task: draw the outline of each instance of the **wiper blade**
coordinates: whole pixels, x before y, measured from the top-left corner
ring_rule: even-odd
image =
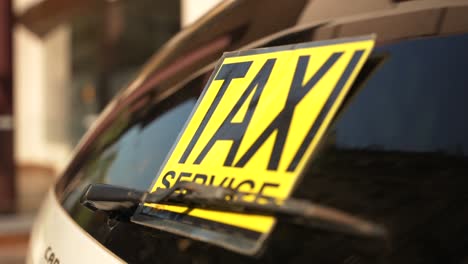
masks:
[[[273,216],[280,220],[323,229],[361,236],[376,237],[386,237],[386,229],[376,224],[336,209],[299,199],[292,199],[280,200],[273,197],[238,191],[232,189],[221,187],[208,186],[191,182],[179,182],[172,188],[158,190],[152,193],[106,184],[90,184],[81,199],[83,205],[93,210],[100,210],[120,219],[129,219],[134,213],[140,203],[174,205],[236,213]]]

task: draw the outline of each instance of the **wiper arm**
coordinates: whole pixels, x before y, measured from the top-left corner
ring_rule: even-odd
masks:
[[[151,193],[105,184],[90,184],[81,199],[83,205],[93,210],[99,210],[121,219],[129,219],[134,213],[140,203],[174,205],[205,209],[248,214],[274,216],[280,221],[285,221],[324,229],[362,236],[377,237],[386,237],[386,231],[383,227],[336,209],[316,204],[305,200],[293,199],[279,200],[273,197],[238,191],[228,188],[208,186],[191,182],[179,182],[171,189],[161,189],[155,192]]]

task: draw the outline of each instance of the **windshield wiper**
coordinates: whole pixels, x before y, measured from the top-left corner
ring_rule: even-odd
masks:
[[[134,213],[139,204],[159,204],[185,206],[191,208],[198,208],[228,212],[233,212],[246,214],[275,216],[279,221],[285,221],[318,228],[361,236],[376,237],[386,237],[387,232],[384,227],[351,215],[340,210],[313,203],[305,200],[293,199],[279,200],[273,197],[238,191],[232,189],[221,187],[208,186],[191,182],[179,182],[171,189],[160,189],[152,193],[106,184],[90,184],[81,199],[81,203],[90,209],[103,211],[120,220],[128,220]]]

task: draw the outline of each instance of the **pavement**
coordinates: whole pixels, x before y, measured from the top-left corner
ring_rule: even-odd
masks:
[[[28,245],[30,231],[40,205],[50,187],[53,183],[55,179],[54,173],[46,169],[31,167],[27,168],[18,168],[16,183],[17,198],[16,205],[16,212],[13,214],[0,214],[0,264],[15,264],[24,263]]]

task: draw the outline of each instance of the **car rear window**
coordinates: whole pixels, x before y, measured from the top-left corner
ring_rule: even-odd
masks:
[[[468,97],[468,34],[407,40],[377,47],[361,73],[344,105],[328,131],[293,196],[334,207],[384,225],[390,233],[390,238],[375,252],[375,243],[368,243],[315,230],[279,225],[275,230],[262,255],[253,259],[209,245],[155,230],[130,224],[122,224],[117,228],[108,225],[106,215],[91,212],[78,203],[84,188],[91,183],[106,183],[141,189],[148,189],[195,104],[198,94],[193,87],[187,86],[160,104],[147,106],[135,113],[130,113],[128,120],[108,131],[97,141],[88,158],[68,183],[64,194],[63,205],[75,221],[99,241],[128,262],[168,260],[184,262],[190,260],[213,264],[221,260],[257,262],[303,262],[315,260],[320,263],[374,263],[382,261],[397,263],[460,263],[468,260],[465,249],[468,244],[468,227],[465,223],[468,211],[466,190],[468,170],[468,105],[466,101]],[[165,253],[171,251],[172,259]]]

